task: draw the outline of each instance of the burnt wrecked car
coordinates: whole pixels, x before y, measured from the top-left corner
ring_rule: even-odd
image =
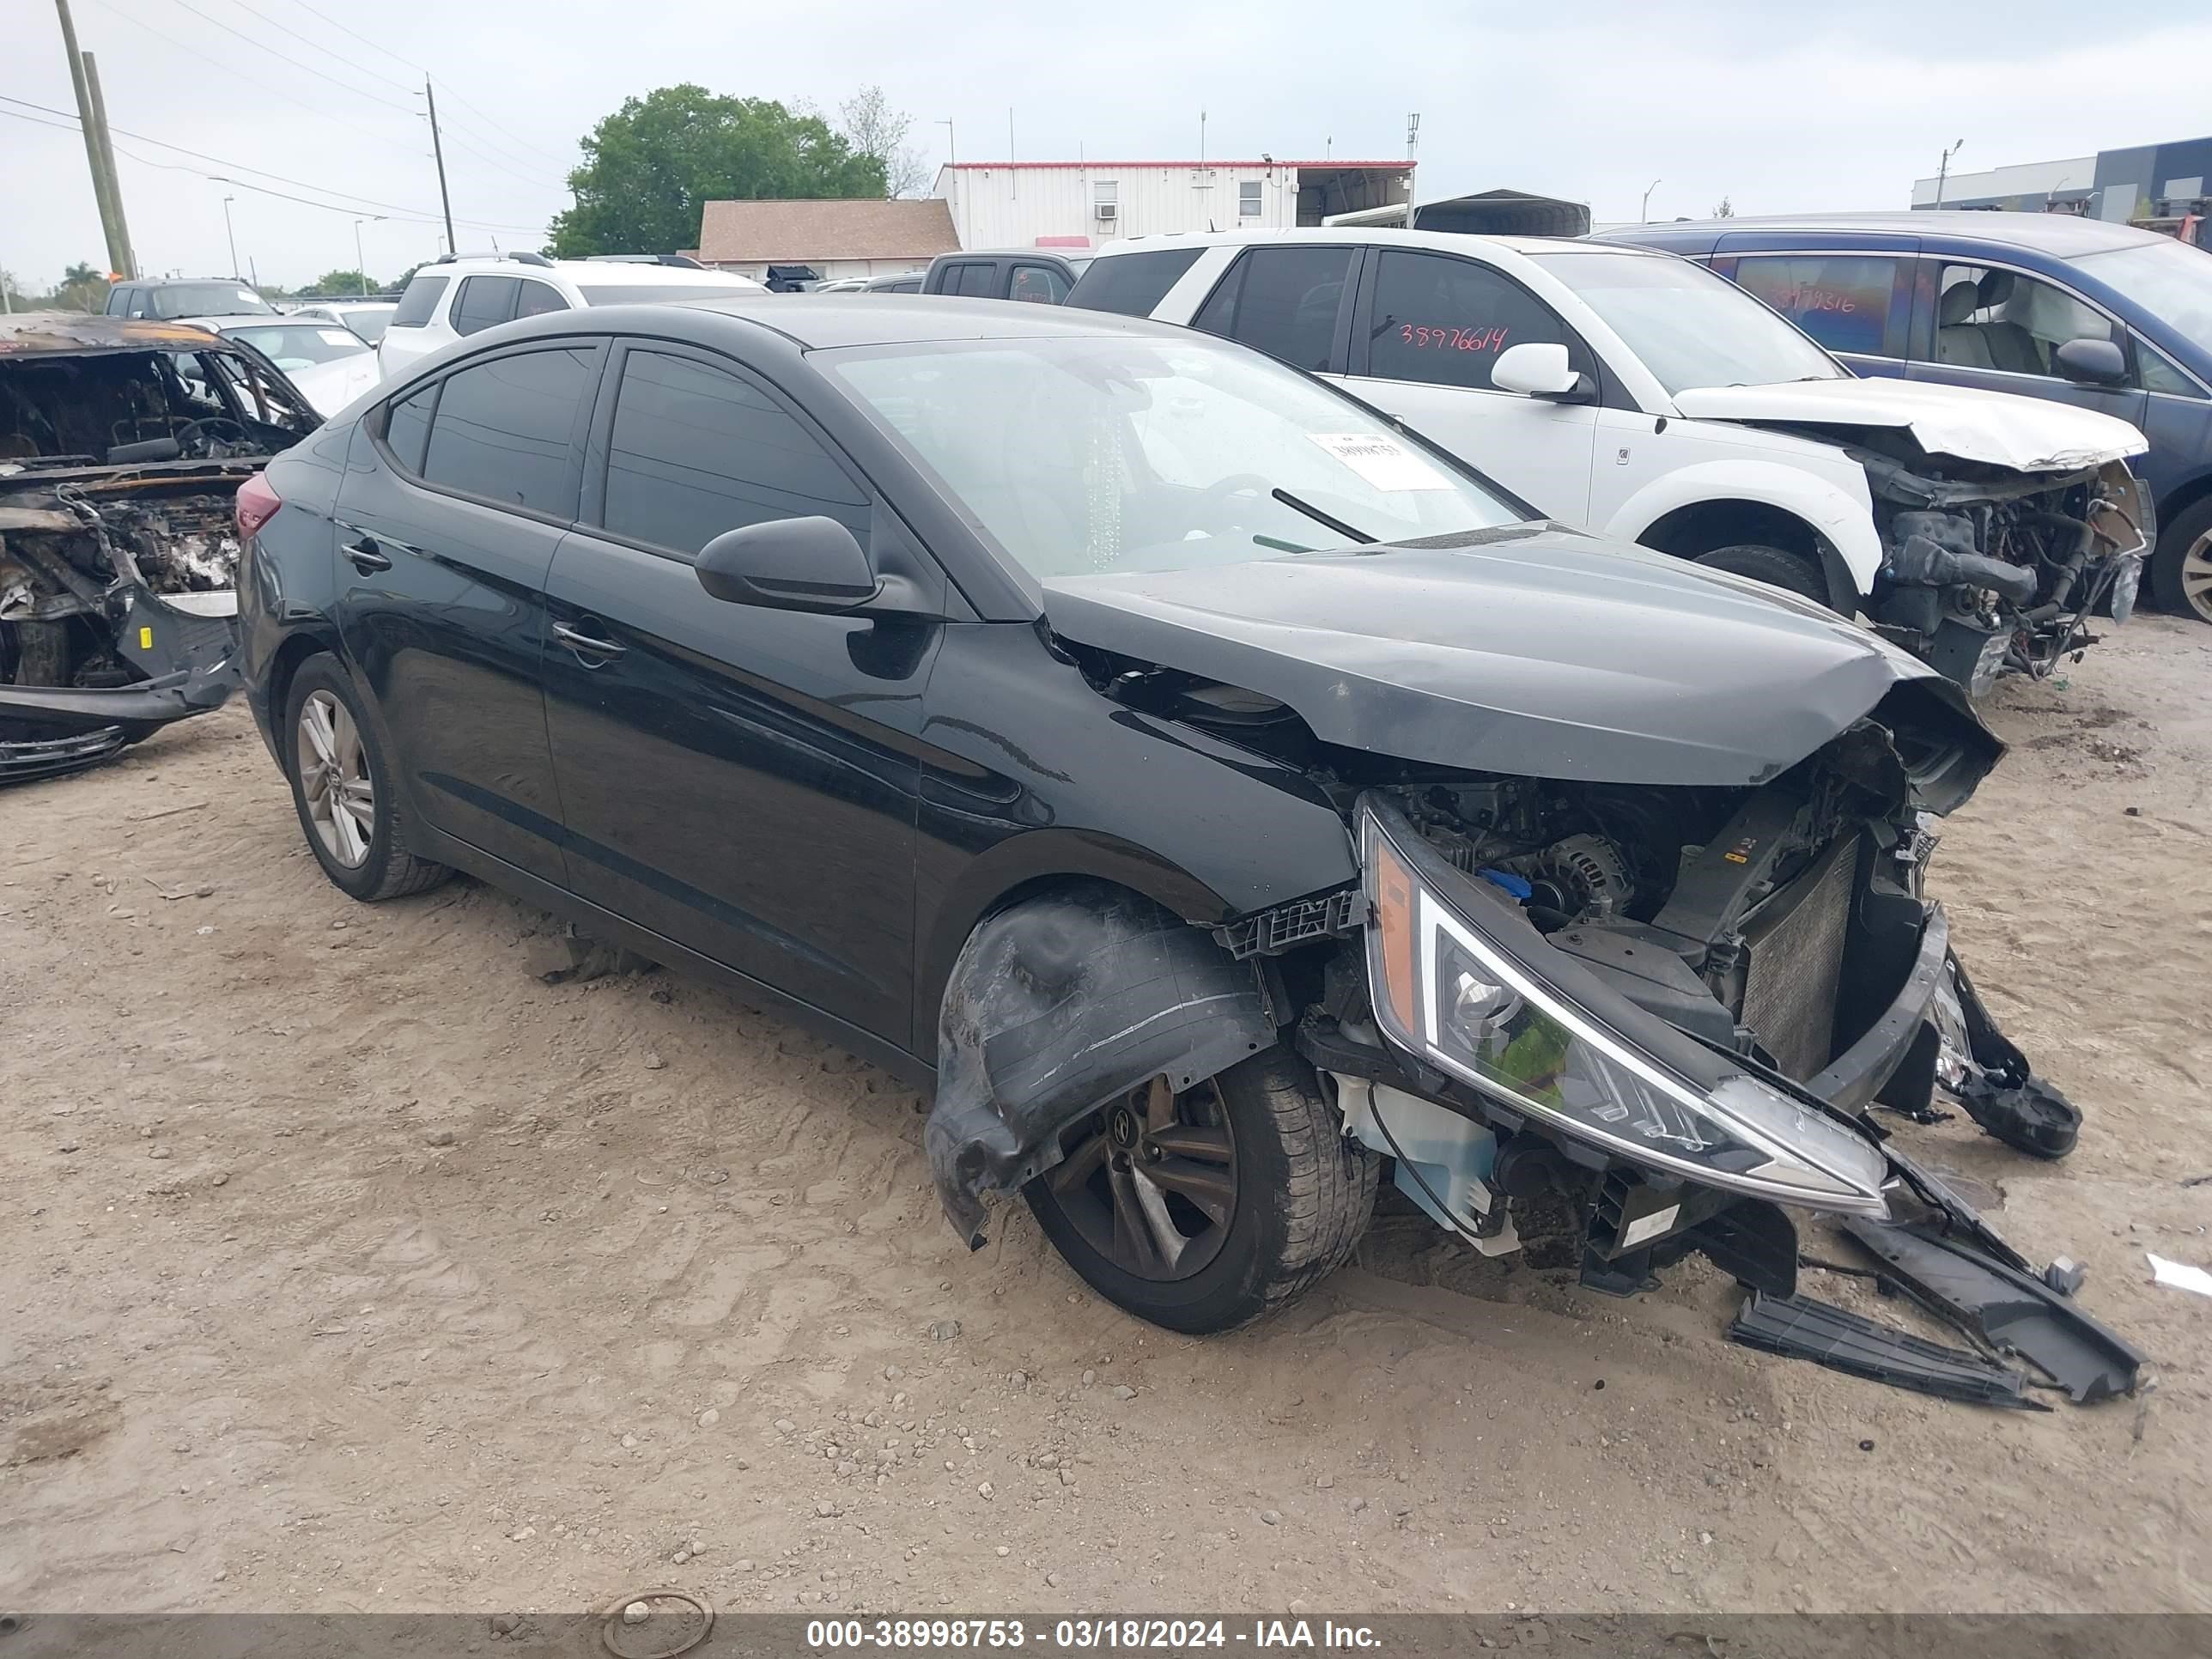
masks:
[[[303,401],[265,358],[194,329],[160,322],[58,313],[21,313],[0,319],[0,781],[43,775],[94,763],[165,724],[219,707],[237,684],[232,630],[241,486],[318,422]]]
[[[1926,1222],[1944,1244],[2019,1263],[1942,1185],[1886,1143],[1869,1108],[1924,1113],[1940,1079],[1990,1133],[2038,1157],[2066,1152],[2079,1117],[1989,1019],[1921,885],[1939,816],[1964,801],[2001,752],[1955,684],[1820,605],[1557,526],[1336,390],[1236,344],[1095,313],[866,296],[799,296],[778,306],[616,307],[513,323],[434,356],[265,474],[276,505],[245,550],[240,620],[249,697],[316,859],[342,891],[381,900],[467,871],[816,1027],[933,1095],[924,1139],[945,1213],[973,1245],[994,1201],[1019,1193],[1077,1273],[1122,1308],[1180,1331],[1219,1331],[1284,1302],[1345,1261],[1388,1176],[1476,1249],[1511,1249],[1522,1204],[1569,1206],[1591,1285],[1626,1292],[1696,1249],[1795,1314],[1798,1215]]]

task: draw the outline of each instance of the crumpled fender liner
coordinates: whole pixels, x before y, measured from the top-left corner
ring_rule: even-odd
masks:
[[[1206,933],[1143,896],[1105,883],[1085,881],[1019,902],[984,919],[955,961],[940,1008],[937,1096],[925,1127],[924,1142],[945,1216],[972,1250],[984,1243],[985,1199],[1012,1192],[1060,1161],[1060,1134],[1091,1111],[1163,1074],[1180,1091],[1273,1044],[1278,1035],[1253,967],[1234,962]]]
[[[2003,1034],[1978,994],[1965,968],[1954,953],[1949,959],[1950,985],[1938,992],[1953,999],[1969,1053],[1950,1058],[1961,1062],[1960,1077],[1949,1085],[1969,1116],[1983,1130],[2016,1150],[2045,1159],[2057,1159],[2071,1152],[2078,1138],[2082,1114],[2058,1088],[2033,1071],[2026,1054]]]

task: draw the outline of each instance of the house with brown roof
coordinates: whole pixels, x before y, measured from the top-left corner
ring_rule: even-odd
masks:
[[[936,255],[960,248],[947,203],[940,199],[875,199],[719,200],[704,204],[698,257],[704,264],[767,281],[771,266],[805,267],[823,279],[888,274],[926,267]]]

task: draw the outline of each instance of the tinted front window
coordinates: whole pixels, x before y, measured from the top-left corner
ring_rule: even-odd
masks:
[[[592,388],[595,357],[592,349],[574,347],[507,356],[461,369],[445,379],[422,472],[425,479],[449,489],[562,519],[574,517],[578,479],[570,447],[580,405]]]
[[[945,291],[964,296],[975,297],[996,297],[996,269],[989,264],[968,263],[952,267],[949,271]]]
[[[1065,301],[1071,306],[1133,316],[1148,316],[1200,255],[1200,247],[1139,252],[1093,260]]]
[[[252,288],[234,282],[170,283],[142,291],[151,295],[151,314],[162,319],[240,314],[274,314],[275,308]]]
[[[433,385],[396,404],[388,410],[384,441],[404,469],[417,475],[422,471],[424,449],[438,389]]]
[[[1351,400],[1263,358],[1196,337],[1075,337],[854,349],[813,354],[1022,567],[1038,577],[1223,565],[1287,554],[1343,550],[1358,540],[1328,526],[1316,513],[1385,542],[1510,524],[1524,515]],[[1286,503],[1276,491],[1297,496],[1310,511]]]
[[[1893,258],[1853,255],[1794,255],[1741,257],[1735,281],[1828,349],[1841,353],[1882,356],[1900,262]]]
[[[1949,366],[2063,379],[2053,361],[2056,348],[2076,338],[2116,341],[2113,325],[2100,313],[2055,285],[2005,270],[1946,263],[1939,274],[1935,362]]]
[[[134,291],[130,287],[119,285],[112,289],[106,301],[106,311],[107,314],[123,315],[126,313]]]
[[[1589,307],[1669,394],[1696,387],[1759,385],[1849,378],[1849,373],[1807,337],[1725,279],[1688,260],[1660,255],[1580,251],[1537,253],[1528,256]]]
[[[519,285],[516,277],[500,276],[472,276],[463,280],[452,308],[451,321],[456,333],[465,336],[512,319]]]
[[[801,422],[750,383],[726,370],[664,353],[632,350],[626,361],[612,432],[603,520],[609,532],[690,555],[727,530],[781,519],[819,515],[834,518],[865,538],[870,525],[866,500]]]
[[[1008,297],[1014,301],[1060,305],[1067,297],[1071,286],[1067,278],[1054,267],[1034,264],[1017,264],[1013,269]]]
[[[390,327],[422,327],[428,323],[450,279],[447,275],[418,274],[411,278],[389,320]]]
[[[1459,258],[1392,249],[1380,254],[1372,304],[1369,374],[1379,378],[1490,390],[1492,367],[1504,349],[1522,343],[1571,343],[1571,336],[1553,312],[1495,270]]]
[[[1357,251],[1352,247],[1297,246],[1255,249],[1243,255],[1194,320],[1198,328],[1231,337],[1304,369],[1325,369],[1330,366],[1341,302]]]

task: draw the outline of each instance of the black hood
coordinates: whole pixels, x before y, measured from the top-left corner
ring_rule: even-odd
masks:
[[[1048,578],[1043,583],[1046,623],[1066,640],[1262,693],[1293,708],[1323,741],[1409,760],[1506,775],[1622,784],[1738,787],[1764,782],[1827,743],[1901,685],[1911,683],[1922,742],[1967,745],[1985,771],[2002,748],[1936,672],[1809,600],[1637,548],[1547,526],[1456,539],[1192,568]]]

